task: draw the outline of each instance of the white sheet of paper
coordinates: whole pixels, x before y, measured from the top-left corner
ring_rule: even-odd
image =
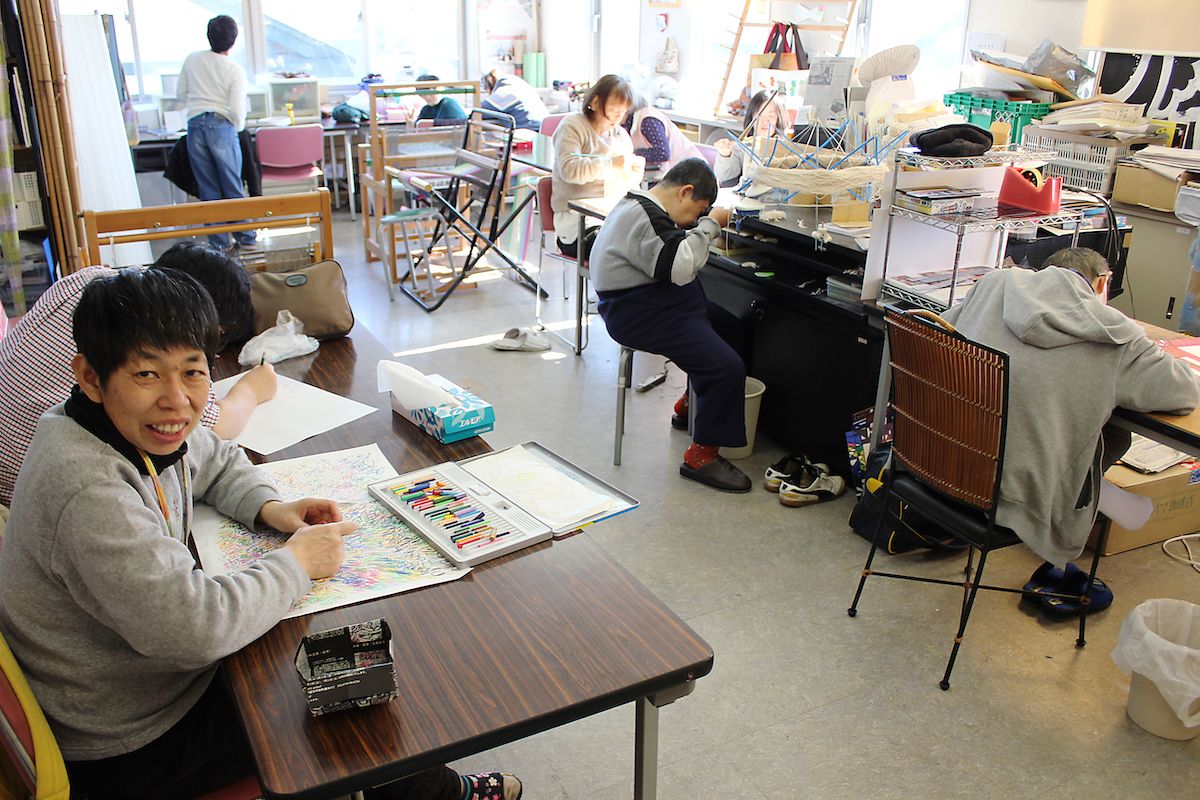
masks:
[[[562,473],[555,465],[534,455],[518,445],[506,450],[472,460],[460,466],[525,510],[557,531],[617,507],[617,501],[612,497],[597,492]]]
[[[1200,346],[1192,345],[1182,346],[1179,349],[1192,356],[1200,357]]]
[[[377,410],[373,407],[351,400],[284,376],[278,376],[278,387],[275,397],[259,405],[252,413],[245,428],[236,440],[238,444],[263,455],[269,455],[306,439],[341,426]],[[218,400],[225,396],[240,376],[234,376],[215,383],[213,388]]]

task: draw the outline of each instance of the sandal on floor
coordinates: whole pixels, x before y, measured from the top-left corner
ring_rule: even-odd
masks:
[[[511,351],[542,351],[550,349],[550,343],[545,333],[534,328],[511,328],[500,338],[492,341],[490,345],[493,349]]]
[[[1054,621],[1060,621],[1078,617],[1082,607],[1079,601],[1087,584],[1089,573],[1069,563],[1057,590],[1059,594],[1075,595],[1071,598],[1045,596],[1039,597],[1039,610],[1042,615]],[[1112,604],[1114,594],[1101,579],[1095,578],[1088,594],[1088,616],[1104,610]]]
[[[1038,595],[1045,592],[1057,592],[1064,577],[1064,570],[1058,568],[1049,562],[1044,562],[1031,576],[1030,580],[1024,586],[1022,592],[1022,599],[1037,603],[1039,599]]]
[[[778,492],[780,484],[800,472],[804,467],[809,466],[814,468],[821,474],[829,474],[830,470],[827,464],[810,462],[805,453],[787,455],[766,469],[764,477],[764,488],[770,492]]]
[[[521,800],[523,792],[523,786],[520,780],[513,775],[496,772],[465,775],[461,775],[466,792],[463,800]]]

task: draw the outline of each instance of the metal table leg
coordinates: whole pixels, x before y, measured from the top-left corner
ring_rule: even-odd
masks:
[[[353,139],[353,132],[348,130],[343,132],[344,153],[346,164],[345,170],[347,186],[347,194],[351,219],[353,222],[355,219],[355,185],[354,166],[352,157]]]
[[[658,718],[658,709],[691,693],[694,688],[695,683],[690,681],[681,685],[638,700],[636,704],[635,736],[634,785],[634,800],[656,800],[657,788]]]

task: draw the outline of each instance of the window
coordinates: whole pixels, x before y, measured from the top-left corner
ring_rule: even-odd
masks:
[[[337,78],[354,83],[367,72],[366,65],[361,6],[355,3],[344,3],[339,6],[326,0],[261,0],[265,48],[265,72],[272,74],[283,72],[304,72],[320,78]]]
[[[445,0],[365,0],[369,70],[383,75],[387,82],[404,82],[414,80],[422,73],[434,74],[445,80],[462,79],[464,74],[461,52],[460,20],[462,4]]]
[[[381,73],[388,82],[413,81],[420,73],[431,72],[450,81],[460,79],[464,72],[461,29],[463,0],[350,0],[340,3],[323,0],[59,0],[60,14],[112,14],[116,23],[118,54],[131,92],[147,99],[169,91],[187,53],[207,49],[206,22],[220,13],[232,17],[239,24],[239,37],[229,56],[245,68],[253,84],[256,77],[285,72],[301,72],[336,82],[355,84],[369,72]]]

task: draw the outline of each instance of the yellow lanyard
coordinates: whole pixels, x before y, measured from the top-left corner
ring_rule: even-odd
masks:
[[[170,511],[166,496],[154,466],[148,454],[138,449],[152,482],[156,495],[158,503],[170,536],[176,539],[170,520]],[[190,535],[189,499],[191,495],[190,476],[186,461],[186,454],[181,459],[183,493],[182,498],[182,508],[183,530],[184,536],[181,540],[186,544]]]

